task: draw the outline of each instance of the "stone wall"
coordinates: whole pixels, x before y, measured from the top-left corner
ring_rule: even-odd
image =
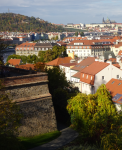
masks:
[[[6,89],[6,93],[9,93],[9,98],[13,99],[13,102],[15,102],[20,106],[20,110],[23,115],[23,117],[21,121],[21,125],[19,128],[20,133],[19,136],[32,136],[57,130],[57,125],[56,120],[55,113],[52,101],[52,97],[49,92],[48,85],[48,78],[47,73],[36,73],[38,74],[22,75],[24,76],[10,77],[4,78],[4,82]]]

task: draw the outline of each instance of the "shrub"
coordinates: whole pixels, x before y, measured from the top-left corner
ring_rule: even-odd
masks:
[[[91,143],[96,141],[100,142],[100,139],[104,133],[108,134],[112,132],[112,131],[115,127],[119,127],[122,123],[122,118],[121,116],[117,114],[114,104],[112,102],[111,96],[107,89],[105,85],[101,85],[97,91],[96,94],[92,95],[89,94],[89,95],[79,93],[78,95],[73,98],[72,98],[69,100],[68,101],[67,109],[71,117],[71,121],[75,129],[77,129],[83,135],[84,141],[87,141]]]

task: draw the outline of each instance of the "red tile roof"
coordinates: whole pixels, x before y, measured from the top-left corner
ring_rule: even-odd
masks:
[[[122,80],[117,79],[113,79],[113,77],[106,85],[106,86],[108,90],[108,92],[109,90],[113,98],[116,94],[122,94]],[[122,98],[122,95],[117,101],[113,100],[113,102],[118,103],[118,104],[122,104],[122,103],[120,103],[120,99]]]
[[[88,66],[94,62],[95,62],[95,58],[93,57],[89,57],[83,60],[72,68],[70,69],[80,71],[84,69],[84,68]]]
[[[9,64],[15,66],[20,64],[21,60],[22,59],[12,59],[8,60],[8,63],[11,63]]]
[[[114,66],[120,69],[120,65],[116,63],[117,64],[111,64]]]
[[[121,49],[118,53],[119,56],[122,56],[122,51]]]
[[[60,57],[56,59],[47,63],[46,64],[46,65],[51,66],[59,66],[61,64],[70,63],[70,60],[73,58],[69,57],[64,57],[62,58]]]
[[[72,76],[72,77],[80,79],[81,73],[82,72],[77,72],[77,73]]]
[[[66,67],[74,66],[78,63],[64,63],[66,64],[62,63],[64,64],[59,64]]]
[[[82,70],[81,73],[80,81],[90,84],[94,85],[92,84],[94,84],[95,75],[99,72],[105,68],[110,64],[108,63],[107,63],[95,61],[96,62],[94,62],[90,65]]]
[[[26,70],[30,70],[30,67],[33,71],[34,69],[34,65],[32,64],[27,64],[23,65],[18,65],[14,67],[16,68],[25,69]]]

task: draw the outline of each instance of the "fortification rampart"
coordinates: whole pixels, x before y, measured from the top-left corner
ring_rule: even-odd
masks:
[[[57,125],[56,120],[55,113],[52,101],[52,98],[49,92],[48,85],[48,78],[47,73],[38,73],[36,74],[31,74],[19,76],[9,77],[4,78],[4,82],[6,89],[5,93],[9,93],[9,98],[13,99],[13,102],[15,102],[20,106],[20,110],[23,115],[21,122],[22,125],[19,127],[19,131],[23,131],[21,132],[20,132],[19,136],[32,136],[57,130]]]

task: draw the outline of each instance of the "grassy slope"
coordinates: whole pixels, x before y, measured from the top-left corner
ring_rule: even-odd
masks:
[[[61,135],[61,132],[59,131],[53,131],[55,132],[45,133],[47,134],[42,134],[37,136],[31,137],[19,137],[20,141],[21,139],[21,144],[27,149],[33,148],[38,146],[41,145],[42,145],[51,141],[55,139]]]

